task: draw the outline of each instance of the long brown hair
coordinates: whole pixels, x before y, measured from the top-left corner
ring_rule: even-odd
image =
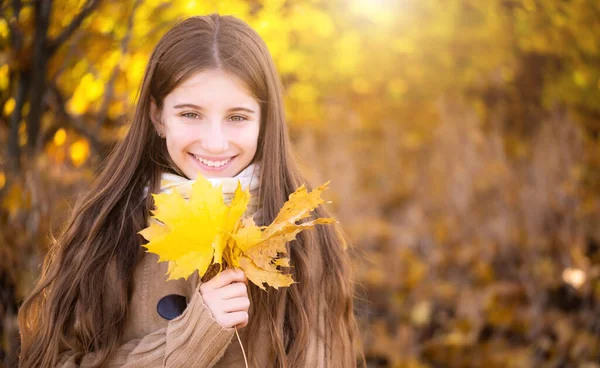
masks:
[[[149,116],[151,98],[161,110],[167,94],[195,73],[211,68],[218,68],[242,78],[261,106],[262,117],[255,161],[261,164],[259,200],[262,206],[264,223],[271,223],[290,194],[305,181],[299,172],[292,156],[283,107],[282,87],[271,57],[262,38],[244,22],[234,17],[214,14],[187,18],[179,22],[164,35],[152,52],[139,93],[139,99],[129,132],[108,157],[96,181],[74,208],[66,226],[46,257],[40,280],[19,311],[19,321],[22,340],[21,367],[50,367],[56,365],[62,350],[73,350],[82,355],[96,351],[96,366],[105,364],[118,347],[127,315],[134,267],[143,249],[137,232],[145,227],[148,213],[152,205],[152,197],[142,195],[149,182],[151,193],[157,192],[161,171],[177,171],[168,156],[164,141],[158,136]],[[356,354],[359,350],[356,324],[353,311],[353,291],[348,255],[343,249],[344,240],[338,228],[320,225],[316,230],[302,233],[289,245],[295,283],[291,287],[264,292],[253,285],[249,287],[252,309],[247,335],[255,337],[265,325],[270,334],[272,367],[305,367],[307,346],[311,336],[320,335],[326,343],[327,360],[332,367],[354,367]],[[246,343],[250,359],[265,346],[257,346],[258,339],[250,339]],[[314,216],[330,217],[325,208],[318,208]],[[324,330],[317,331],[320,309],[324,320]],[[116,277],[112,287],[104,287],[111,274]]]

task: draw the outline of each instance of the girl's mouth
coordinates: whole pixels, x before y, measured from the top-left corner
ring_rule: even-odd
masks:
[[[212,172],[222,171],[229,167],[231,163],[237,156],[233,156],[226,160],[218,161],[210,161],[190,153],[190,155],[199,167],[206,171],[214,171]]]

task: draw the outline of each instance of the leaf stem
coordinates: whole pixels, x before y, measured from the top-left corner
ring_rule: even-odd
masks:
[[[246,368],[249,368],[248,363],[245,351],[239,335],[238,332],[237,327],[233,327],[235,328],[235,333],[237,337],[239,343],[243,354],[245,365]]]

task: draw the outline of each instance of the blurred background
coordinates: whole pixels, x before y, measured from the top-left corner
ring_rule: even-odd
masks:
[[[352,241],[357,285],[356,311],[369,367],[600,367],[600,2],[593,0],[288,0],[221,1],[11,0],[0,4],[0,365],[15,366],[18,343],[17,310],[25,294],[34,285],[52,233],[57,234],[77,196],[88,187],[104,157],[126,132],[133,113],[138,87],[152,48],[167,29],[182,17],[215,12],[241,17],[261,34],[273,55],[286,90],[286,108],[292,138],[310,182],[332,181],[327,200]]]

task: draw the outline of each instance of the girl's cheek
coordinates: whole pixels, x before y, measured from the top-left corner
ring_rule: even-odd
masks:
[[[232,139],[239,142],[252,142],[256,140],[258,136],[259,130],[258,124],[255,124],[246,126],[242,129],[231,129],[228,131],[229,135]]]
[[[173,129],[169,132],[171,137],[171,141],[172,141],[174,145],[180,146],[184,146],[196,140],[201,138],[201,132],[198,131],[198,129],[193,129],[193,127],[178,127],[177,129]]]

